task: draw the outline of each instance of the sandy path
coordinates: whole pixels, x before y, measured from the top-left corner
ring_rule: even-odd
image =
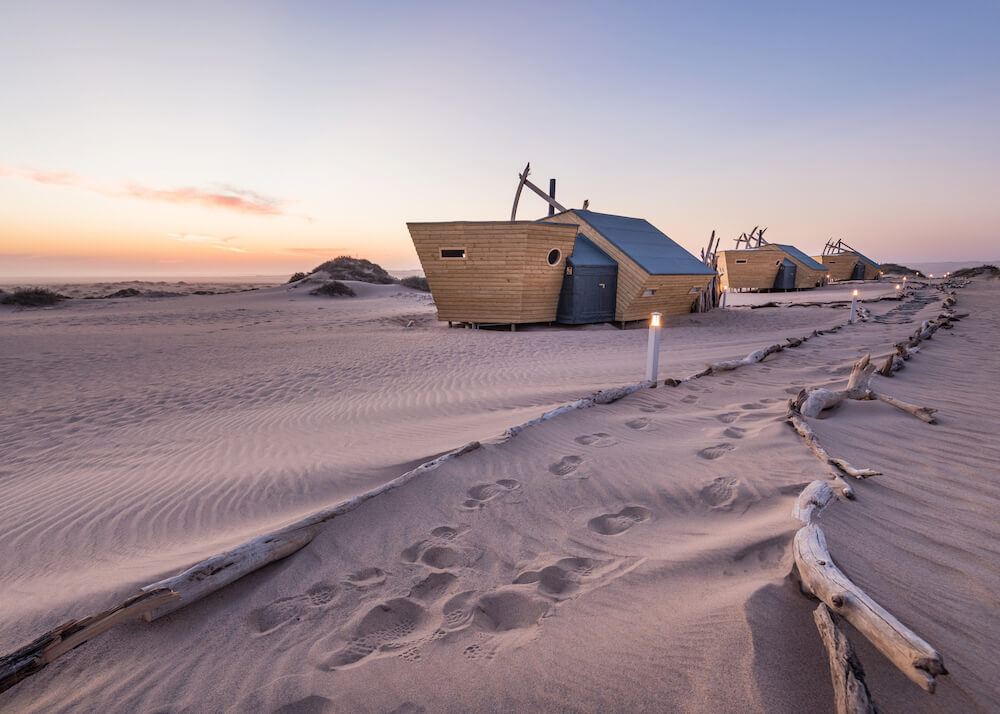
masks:
[[[0,370],[5,404],[0,423],[0,609],[9,614],[0,625],[0,647],[11,648],[30,633],[53,626],[69,606],[103,606],[109,595],[152,580],[282,522],[370,488],[439,453],[475,439],[488,438],[547,409],[598,389],[637,381],[644,370],[645,331],[610,328],[506,332],[449,330],[435,321],[428,296],[392,286],[357,285],[358,299],[330,301],[281,288],[226,295],[149,300],[77,301],[51,311],[0,309]],[[705,361],[743,355],[763,340],[774,340],[843,319],[838,311],[795,309],[772,315],[727,312],[678,318],[668,323],[662,370],[695,371]]]
[[[73,653],[8,694],[12,707],[43,710],[274,711],[441,711],[538,710],[829,711],[831,702],[826,664],[810,615],[812,607],[788,582],[791,501],[805,483],[826,473],[782,420],[785,398],[797,387],[838,382],[861,350],[881,354],[937,306],[881,303],[875,321],[824,336],[756,365],[679,387],[642,392],[610,405],[564,415],[500,444],[491,444],[331,522],[306,550],[156,624],[127,626]],[[885,711],[986,709],[998,697],[989,647],[998,637],[996,618],[969,626],[976,616],[996,610],[996,526],[983,515],[997,510],[996,448],[987,438],[995,418],[985,384],[995,371],[1000,328],[993,316],[1000,293],[993,284],[962,290],[960,307],[974,315],[931,341],[890,386],[896,396],[941,407],[941,425],[932,428],[879,403],[848,405],[816,425],[822,439],[837,455],[886,470],[886,475],[859,485],[857,503],[838,504],[822,515],[834,554],[848,573],[941,650],[952,673],[929,698],[859,642],[875,697]],[[940,388],[952,370],[978,359],[981,370],[967,372],[949,393]]]

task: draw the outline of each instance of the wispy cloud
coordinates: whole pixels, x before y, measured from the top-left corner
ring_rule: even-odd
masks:
[[[135,183],[118,186],[103,185],[68,172],[58,172],[6,166],[0,165],[0,177],[7,176],[45,185],[66,186],[78,188],[107,196],[126,197],[176,204],[199,205],[212,208],[219,208],[246,214],[268,216],[287,216],[283,202],[256,192],[224,184],[220,184],[212,188],[199,188],[189,187],[170,189],[155,188]]]
[[[198,234],[176,233],[169,233],[168,237],[174,240],[182,242],[199,244],[225,251],[239,253],[247,253],[248,250],[229,244],[237,238],[235,236],[225,237],[220,237]]]

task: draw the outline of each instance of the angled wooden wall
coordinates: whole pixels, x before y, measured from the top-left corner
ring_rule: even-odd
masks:
[[[818,256],[813,259],[822,263],[833,280],[843,281],[851,279],[855,266],[861,259],[856,253],[850,252]],[[864,280],[874,280],[879,278],[879,269],[863,261],[864,269]]]
[[[457,322],[511,324],[554,321],[567,258],[572,252],[578,228],[575,224],[541,223],[530,221],[460,222],[408,223],[408,228],[437,307],[438,319]],[[465,258],[441,258],[441,249],[465,249]],[[548,265],[548,254],[553,248],[561,252],[556,265]]]
[[[811,268],[775,244],[767,244],[759,248],[719,251],[720,286],[724,288],[768,290],[772,288],[781,262],[785,259],[791,260],[796,266],[795,289],[813,288],[823,284],[827,271]],[[737,263],[736,260],[746,260],[746,263]]]

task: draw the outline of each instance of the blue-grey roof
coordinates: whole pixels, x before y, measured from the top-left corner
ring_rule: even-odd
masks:
[[[639,265],[643,270],[652,275],[713,275],[714,271],[645,220],[575,209],[572,211],[585,221],[602,236]]]
[[[826,269],[823,265],[794,246],[786,244],[772,244],[774,245],[793,257],[807,267],[814,270],[825,271]]]
[[[579,234],[576,239],[570,261],[576,266],[616,266],[617,262],[610,257],[584,235]]]
[[[867,263],[873,267],[877,269],[881,267],[880,264],[872,260],[863,254],[855,250],[854,252],[862,261]]]

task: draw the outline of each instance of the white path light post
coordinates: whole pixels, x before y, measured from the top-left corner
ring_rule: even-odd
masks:
[[[647,355],[646,380],[651,381],[655,384],[657,379],[659,358],[660,342],[660,333],[662,321],[662,314],[659,312],[653,312],[649,323]]]
[[[858,289],[854,289],[852,293],[852,299],[849,322],[853,325],[856,321],[858,302],[858,297],[859,293]]]

